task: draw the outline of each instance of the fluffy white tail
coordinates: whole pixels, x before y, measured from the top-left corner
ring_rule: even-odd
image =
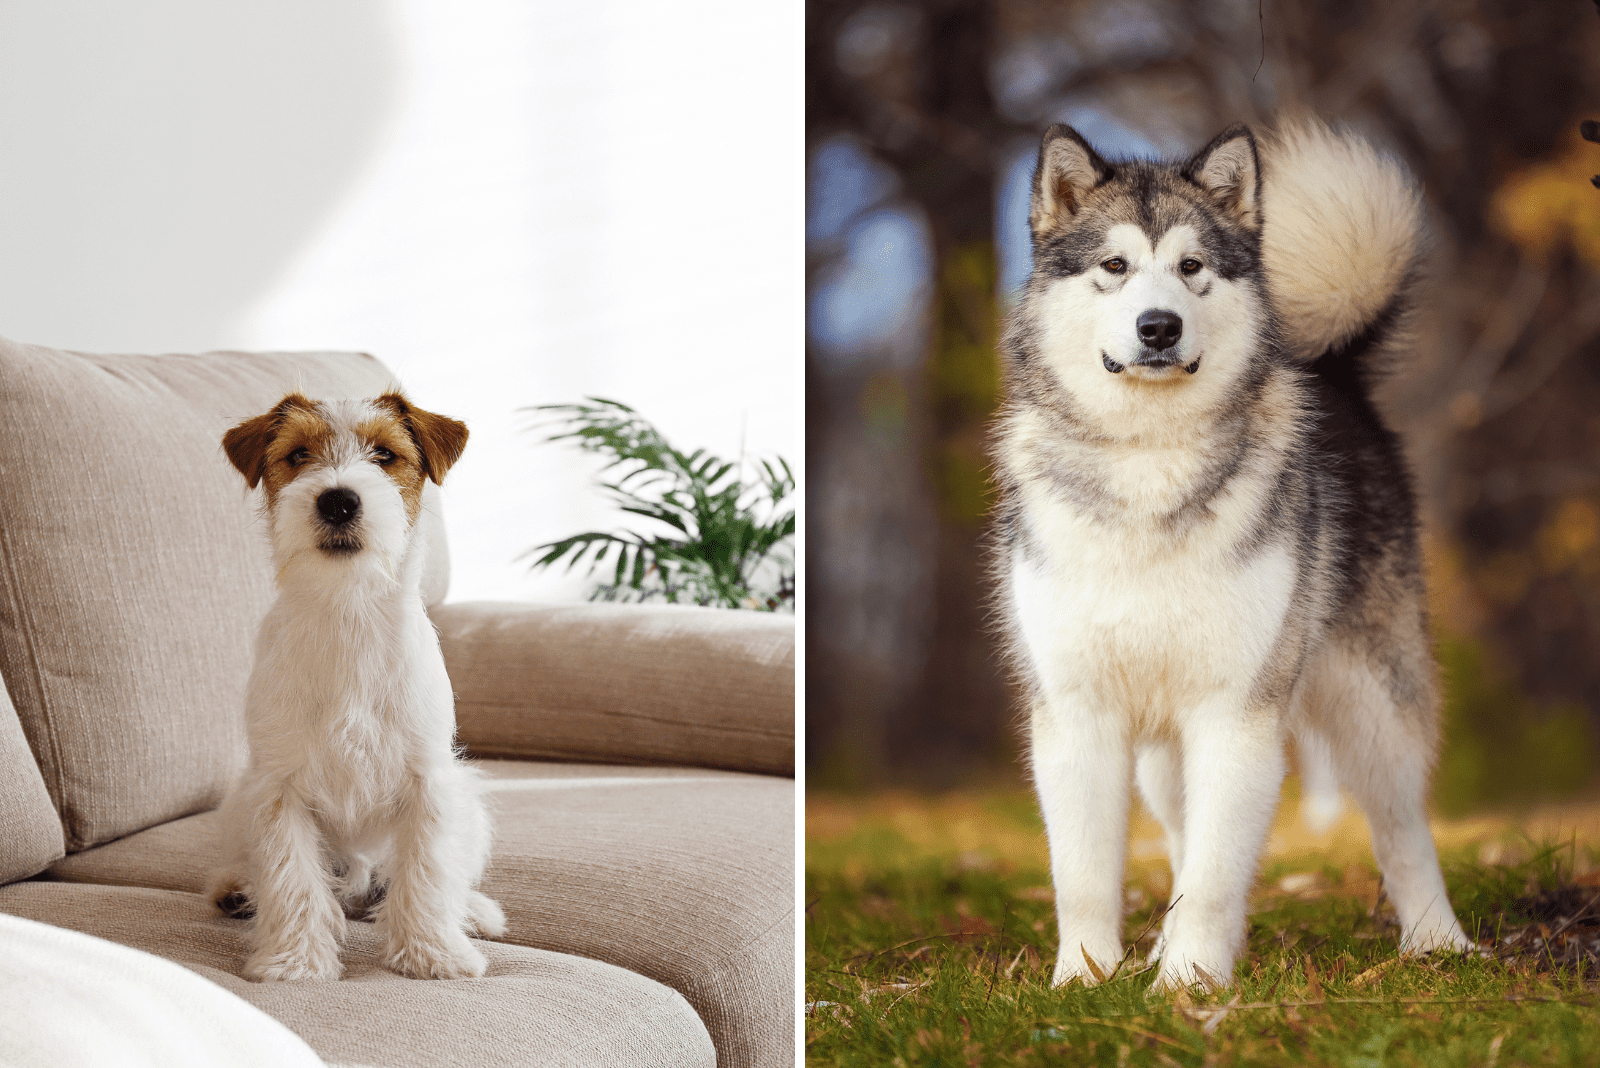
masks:
[[[1262,144],[1264,209],[1263,258],[1289,352],[1307,362],[1359,335],[1395,301],[1405,286],[1421,251],[1423,227],[1421,198],[1414,181],[1397,161],[1382,155],[1362,139],[1314,120],[1288,124]]]

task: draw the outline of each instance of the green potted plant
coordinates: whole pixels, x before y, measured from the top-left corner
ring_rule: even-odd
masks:
[[[796,526],[793,506],[784,507],[795,489],[795,479],[785,459],[758,460],[756,477],[747,483],[741,461],[726,461],[701,449],[687,454],[673,448],[653,425],[621,402],[591,397],[585,403],[544,405],[524,410],[551,417],[539,425],[556,429],[545,440],[574,442],[579,448],[608,457],[599,482],[623,511],[660,523],[654,532],[585,532],[535,547],[520,558],[533,557],[531,568],[546,568],[565,560],[568,569],[587,561],[589,574],[608,573],[610,577],[590,590],[591,600],[679,603],[773,611],[794,609],[795,573],[792,547]]]

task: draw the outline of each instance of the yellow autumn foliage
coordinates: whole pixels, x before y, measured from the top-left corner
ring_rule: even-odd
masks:
[[[1600,173],[1600,146],[1578,139],[1574,122],[1573,146],[1557,158],[1526,165],[1511,173],[1495,192],[1491,201],[1491,220],[1498,231],[1531,252],[1543,254],[1564,242],[1589,263],[1600,265],[1600,190],[1591,183],[1591,177]]]

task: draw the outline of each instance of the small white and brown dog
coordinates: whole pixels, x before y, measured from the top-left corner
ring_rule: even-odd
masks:
[[[261,624],[245,701],[250,763],[222,806],[222,863],[207,886],[210,899],[229,916],[254,916],[253,951],[243,970],[250,979],[338,978],[346,919],[370,910],[394,970],[417,979],[481,976],[487,963],[467,934],[501,935],[506,925],[500,906],[476,889],[489,855],[490,829],[476,773],[456,757],[453,690],[419,590],[426,548],[417,532],[426,479],[441,482],[468,440],[464,423],[419,409],[393,391],[371,400],[314,401],[296,393],[224,434],[222,448],[252,489],[262,485],[279,596]]]

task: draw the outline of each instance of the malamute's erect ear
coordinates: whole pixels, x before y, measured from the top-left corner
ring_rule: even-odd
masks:
[[[1066,223],[1081,210],[1083,199],[1091,189],[1113,177],[1113,170],[1073,128],[1062,123],[1050,127],[1044,135],[1033,181],[1030,226],[1035,237]]]
[[[1210,193],[1248,229],[1259,229],[1261,224],[1261,192],[1260,169],[1256,143],[1250,129],[1240,123],[1226,129],[1197,153],[1184,169],[1183,174]]]

